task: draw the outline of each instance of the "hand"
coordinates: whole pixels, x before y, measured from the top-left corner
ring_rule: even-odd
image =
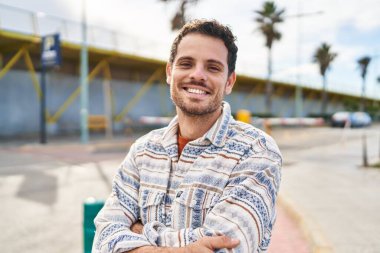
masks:
[[[144,227],[141,222],[137,222],[133,224],[130,229],[131,231],[138,234],[142,234],[143,227]]]
[[[186,253],[214,253],[214,250],[218,249],[227,248],[229,249],[234,248],[239,245],[240,241],[236,239],[232,239],[226,236],[214,236],[212,237],[204,237],[197,241],[185,247],[183,252]]]
[[[236,239],[232,239],[226,236],[215,236],[211,237],[204,237],[197,241],[185,247],[175,248],[169,247],[171,248],[163,247],[146,246],[138,248],[128,252],[133,253],[214,253],[214,250],[218,249],[227,248],[231,249],[236,247],[240,242]]]

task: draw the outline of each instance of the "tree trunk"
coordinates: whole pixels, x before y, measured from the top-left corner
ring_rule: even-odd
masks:
[[[272,103],[271,98],[273,89],[272,84],[271,78],[272,74],[272,61],[271,48],[268,48],[268,70],[266,84],[266,100],[265,98],[266,113],[271,115],[272,113]]]
[[[327,90],[326,92],[327,80],[326,75],[323,75],[322,78],[323,83],[322,96],[322,98],[321,113],[324,117],[326,115],[327,109]]]

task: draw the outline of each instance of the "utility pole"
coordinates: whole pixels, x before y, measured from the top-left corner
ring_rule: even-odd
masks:
[[[297,14],[288,16],[285,18],[297,18],[297,46],[296,53],[296,66],[299,67],[301,66],[301,41],[302,39],[301,34],[302,36],[301,27],[301,18],[318,15],[320,15],[324,13],[323,11],[319,11],[306,13],[302,13],[300,0],[299,2],[298,0],[298,7]],[[303,111],[303,95],[301,83],[301,79],[300,74],[298,69],[297,71],[296,77],[295,98],[295,116],[298,117],[302,117]]]
[[[86,0],[82,0],[82,42],[80,60],[80,76],[81,98],[80,118],[81,126],[81,140],[82,144],[87,144],[89,139],[88,122],[89,93],[88,90],[88,59],[87,36],[87,32],[86,9]]]

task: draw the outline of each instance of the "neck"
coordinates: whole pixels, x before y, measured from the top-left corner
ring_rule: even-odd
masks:
[[[187,139],[194,140],[202,136],[210,129],[220,116],[222,112],[222,107],[216,111],[206,115],[188,115],[183,112],[177,107],[177,112],[179,125],[181,136]]]

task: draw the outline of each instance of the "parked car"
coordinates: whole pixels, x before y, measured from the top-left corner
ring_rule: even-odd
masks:
[[[354,127],[362,127],[369,126],[372,122],[371,118],[368,113],[364,112],[349,112],[344,111],[340,112],[337,112],[333,114],[331,119],[331,123],[333,127],[343,127],[347,126]]]

